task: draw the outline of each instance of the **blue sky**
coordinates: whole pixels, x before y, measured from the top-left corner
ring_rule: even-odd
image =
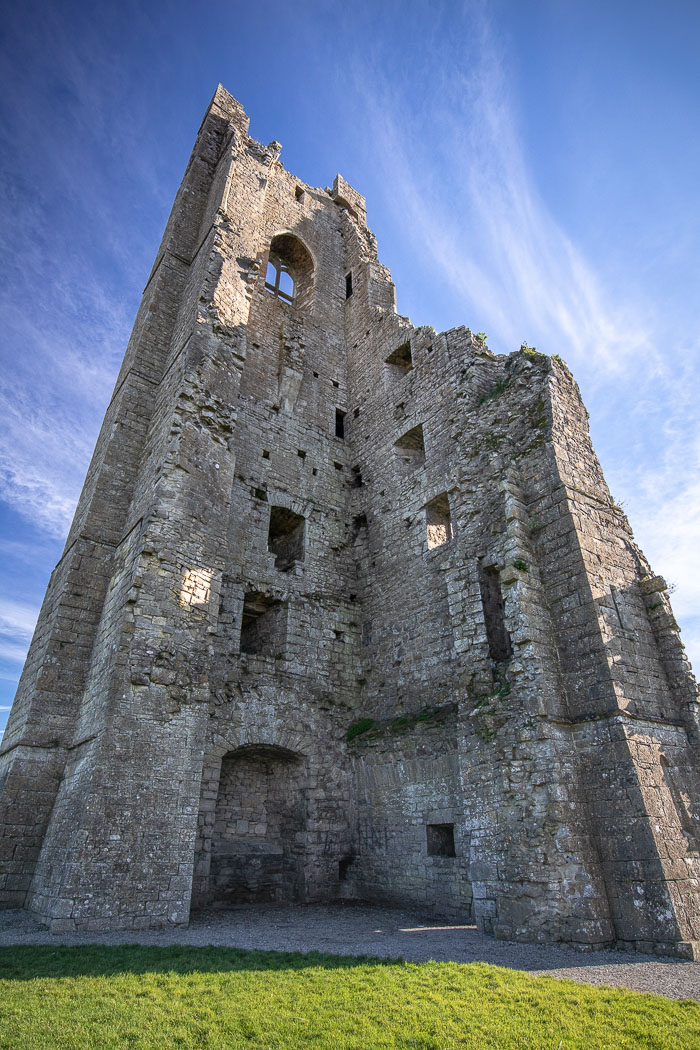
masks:
[[[700,447],[698,250],[700,246],[700,5],[674,0],[492,0],[488,3],[445,0],[265,3],[117,2],[5,3],[0,32],[0,243],[2,250],[0,404],[0,729],[4,723],[49,574],[58,558],[149,269],[205,108],[219,80],[246,107],[256,139],[282,141],[284,166],[312,185],[328,186],[338,171],[368,198],[368,220],[396,283],[400,313],[441,330],[461,323],[486,333],[495,352],[515,351],[523,340],[569,361],[590,412],[593,439],[614,496],[625,505],[636,535],[656,571],[677,585],[673,600],[691,659],[700,667]]]

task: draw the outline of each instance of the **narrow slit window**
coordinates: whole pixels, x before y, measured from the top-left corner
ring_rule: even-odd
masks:
[[[286,643],[286,605],[259,592],[249,592],[244,595],[240,640],[240,653],[283,656]]]
[[[271,506],[268,535],[268,552],[275,554],[275,567],[281,571],[287,571],[296,563],[304,560],[304,548],[305,518],[287,508],[279,506]]]
[[[427,824],[426,829],[427,850],[428,856],[455,857],[454,828],[454,824]]]
[[[350,298],[353,293],[352,273],[351,272],[346,275],[345,281],[346,289],[346,299]]]
[[[423,428],[420,424],[403,435],[394,445],[394,452],[397,463],[402,472],[411,473],[425,464],[425,449]]]
[[[266,275],[265,288],[274,296],[288,303],[292,303],[294,294],[294,281],[288,267],[278,255],[271,251],[269,257]]]
[[[335,435],[337,438],[344,439],[345,435],[344,424],[346,413],[340,409],[336,408],[335,413]]]
[[[348,877],[348,871],[354,860],[354,857],[350,856],[348,857],[344,857],[339,860],[338,867],[338,877],[339,881],[346,881]]]
[[[427,541],[428,549],[433,549],[443,545],[452,539],[454,534],[451,518],[447,493],[443,493],[427,504],[425,508]]]
[[[389,355],[385,360],[386,365],[388,366],[391,373],[398,377],[413,369],[410,340],[400,346]]]
[[[480,561],[478,571],[480,591],[490,658],[495,661],[509,660],[512,655],[512,646],[510,636],[505,626],[505,605],[502,594],[499,573],[494,567],[485,567]]]

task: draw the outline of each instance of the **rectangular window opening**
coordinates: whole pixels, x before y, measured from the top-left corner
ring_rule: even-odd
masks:
[[[427,850],[428,856],[455,857],[454,828],[454,824],[427,824],[426,828]]]
[[[351,272],[346,275],[345,281],[346,289],[346,299],[350,297],[353,293],[352,274]]]
[[[413,368],[411,349],[410,341],[407,341],[391,353],[385,360],[386,365],[390,366],[390,371],[398,376],[407,372]]]
[[[347,413],[336,407],[335,414],[335,435],[337,438],[344,439],[345,435],[344,426],[344,421]]]
[[[298,201],[302,199],[304,195],[304,190],[301,186],[297,186],[295,190],[295,199]]]
[[[287,571],[296,563],[304,559],[305,518],[285,507],[275,505],[270,507],[270,515],[268,535],[268,552],[275,554],[275,567],[281,571]]]
[[[451,518],[449,503],[447,493],[442,493],[425,506],[427,543],[429,549],[433,549],[443,545],[453,538],[454,534]]]
[[[403,435],[393,446],[397,464],[404,473],[411,473],[425,464],[425,450],[423,428],[420,424]]]
[[[346,881],[348,876],[348,871],[354,860],[354,856],[348,856],[340,859],[338,865],[338,875],[339,881]]]
[[[259,592],[254,591],[245,593],[243,607],[240,638],[240,653],[279,656],[283,655],[286,642],[286,615],[287,609],[286,605]]]
[[[504,661],[510,659],[512,655],[512,646],[510,636],[506,628],[504,619],[505,605],[503,598],[498,570],[494,567],[485,567],[480,561],[478,567],[479,584],[490,658],[495,661]]]

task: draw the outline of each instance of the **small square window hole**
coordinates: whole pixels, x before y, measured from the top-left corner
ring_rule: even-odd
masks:
[[[427,852],[429,856],[455,857],[454,828],[454,824],[426,824]]]
[[[305,518],[287,508],[273,505],[270,509],[270,515],[268,535],[268,552],[275,554],[275,567],[282,571],[288,571],[295,563],[304,560]]]
[[[411,473],[426,463],[423,429],[420,424],[404,434],[394,445],[394,452],[398,466],[405,473]]]
[[[391,373],[398,377],[412,369],[413,367],[410,340],[400,346],[389,355],[385,360],[386,365],[388,366]]]
[[[433,549],[443,545],[453,538],[454,532],[451,520],[449,502],[447,493],[442,493],[425,506],[427,544],[429,549]]]
[[[286,644],[286,605],[259,592],[249,592],[244,595],[240,640],[240,653],[268,655],[276,655],[283,652]]]

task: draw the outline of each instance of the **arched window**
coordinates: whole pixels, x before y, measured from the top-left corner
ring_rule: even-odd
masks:
[[[279,256],[271,250],[269,256],[265,284],[265,288],[275,296],[291,303],[294,295],[294,280],[287,266]]]
[[[310,253],[302,241],[291,233],[283,233],[274,237],[270,244],[264,287],[269,293],[284,302],[296,306],[309,306],[313,290],[313,278],[314,264]]]

